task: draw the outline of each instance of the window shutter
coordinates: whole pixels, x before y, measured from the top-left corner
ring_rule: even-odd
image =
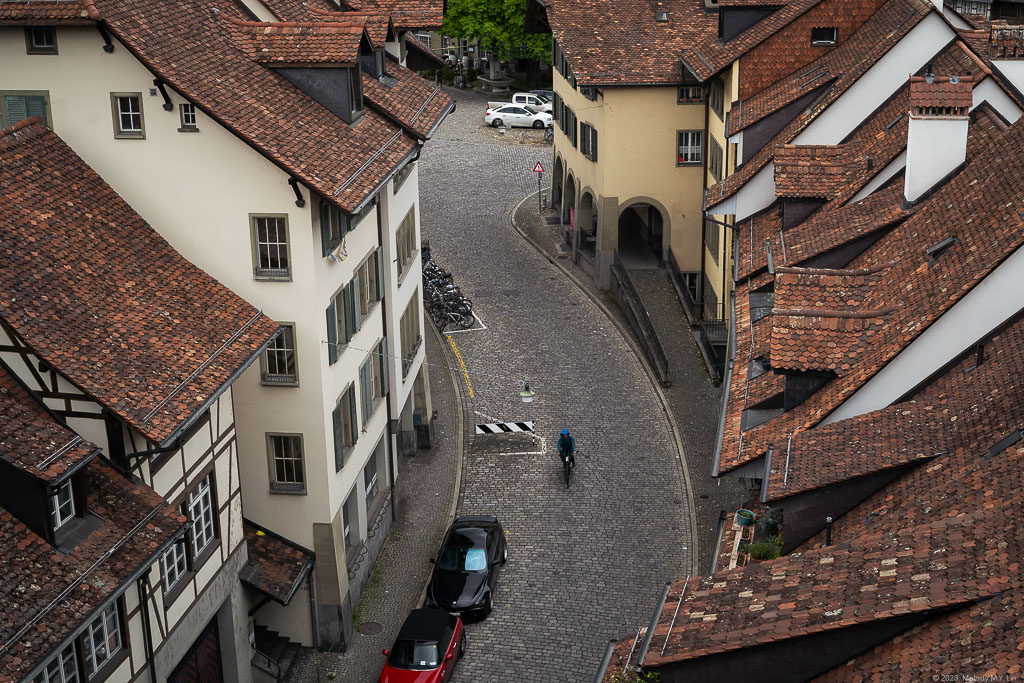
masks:
[[[26,96],[15,96],[9,95],[5,97],[6,120],[5,122],[6,126],[11,126],[28,117],[26,102]]]
[[[338,346],[336,306],[333,300],[326,311],[327,332],[329,356],[329,364],[333,365],[338,359]]]
[[[354,387],[351,384],[348,389],[350,417],[350,423],[352,426],[352,447],[356,444],[359,432],[357,419]]]
[[[344,464],[343,455],[344,446],[343,429],[341,411],[341,405],[340,401],[332,412],[333,421],[335,460],[336,472],[341,470]]]
[[[382,247],[378,246],[374,255],[376,280],[375,284],[376,288],[375,299],[378,301],[382,299],[384,290],[383,265],[384,261],[382,253]]]
[[[386,339],[381,341],[378,348],[379,352],[381,387],[381,395],[386,397],[389,393],[389,375],[390,359],[387,354],[387,346]]]
[[[368,421],[372,408],[372,398],[373,394],[372,379],[372,370],[371,359],[368,359],[360,368],[360,387],[362,411],[362,419],[364,424]]]
[[[598,132],[595,128],[591,128],[591,155],[592,160],[596,162],[598,159]]]
[[[326,257],[329,253],[331,249],[330,228],[330,208],[326,201],[320,201],[320,225],[322,248],[322,256]]]
[[[345,330],[346,342],[350,341],[358,329],[356,319],[355,292],[352,281],[343,290],[345,321]]]
[[[355,271],[351,284],[352,286],[354,305],[353,309],[355,315],[356,325],[354,329],[353,334],[361,328],[363,321],[363,313],[361,305],[361,294],[365,285],[363,281],[366,274],[362,267]],[[369,306],[369,301],[366,305]]]

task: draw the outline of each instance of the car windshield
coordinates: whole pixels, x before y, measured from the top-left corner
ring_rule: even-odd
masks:
[[[542,102],[540,103],[546,104],[550,102],[549,98],[548,98],[544,95],[539,94],[535,94],[537,98]]]
[[[486,555],[483,549],[460,547],[447,547],[436,562],[439,569],[451,571],[481,571],[486,569]]]
[[[540,113],[538,110],[528,105],[524,105],[524,108],[531,114],[536,114]]]
[[[396,668],[418,670],[436,669],[439,665],[439,659],[438,646],[436,642],[427,642],[404,640],[397,640],[390,654],[388,660],[389,665]]]

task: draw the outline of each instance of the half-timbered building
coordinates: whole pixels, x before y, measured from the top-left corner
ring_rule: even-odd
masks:
[[[249,562],[243,530],[241,486],[232,383],[258,359],[279,329],[275,323],[180,255],[57,136],[33,117],[0,132],[0,249],[5,267],[0,282],[0,358],[6,377],[0,398],[16,398],[21,411],[36,418],[0,420],[10,428],[39,422],[55,436],[39,441],[16,432],[21,451],[2,443],[0,497],[13,537],[4,532],[0,564],[20,580],[4,589],[0,646],[4,678],[46,681],[113,680],[191,680],[250,679],[249,599],[240,577]]]

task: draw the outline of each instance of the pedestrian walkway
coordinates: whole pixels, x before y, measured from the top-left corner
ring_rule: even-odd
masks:
[[[721,400],[721,389],[711,382],[701,354],[690,330],[684,310],[664,268],[630,268],[629,272],[662,342],[669,360],[670,387],[664,389],[680,434],[688,467],[696,511],[696,526],[699,554],[699,570],[704,573],[710,566],[721,510],[734,511],[747,498],[743,486],[735,479],[713,479],[710,474]],[[521,204],[515,214],[516,225],[557,263],[595,296],[600,298],[625,328],[630,329],[626,319],[609,293],[598,290],[592,278],[569,258],[557,224],[551,226],[544,218],[556,214],[550,211],[539,214],[536,202],[529,199]]]
[[[331,680],[358,683],[375,680],[383,664],[382,649],[391,647],[405,616],[418,605],[431,568],[429,561],[450,521],[461,454],[460,408],[446,360],[435,333],[425,330],[433,409],[437,412],[433,448],[404,459],[400,465],[398,518],[394,523],[355,613],[360,631],[346,653],[317,652],[304,647],[287,679],[297,683],[321,683]]]

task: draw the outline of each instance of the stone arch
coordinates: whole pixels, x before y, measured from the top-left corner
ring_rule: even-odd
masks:
[[[593,258],[596,250],[598,222],[598,204],[594,191],[587,185],[581,191],[576,221],[579,237],[579,250]]]
[[[669,213],[661,203],[651,197],[637,196],[621,202],[619,206],[617,248],[622,259],[633,258],[638,263],[661,263],[668,250],[671,225]]]
[[[562,198],[565,170],[564,163],[560,155],[556,155],[552,170],[551,183],[551,187],[550,206],[559,206]]]
[[[576,203],[577,199],[576,184],[575,178],[571,170],[567,174],[563,189],[561,207],[561,222],[570,229],[575,221]]]

